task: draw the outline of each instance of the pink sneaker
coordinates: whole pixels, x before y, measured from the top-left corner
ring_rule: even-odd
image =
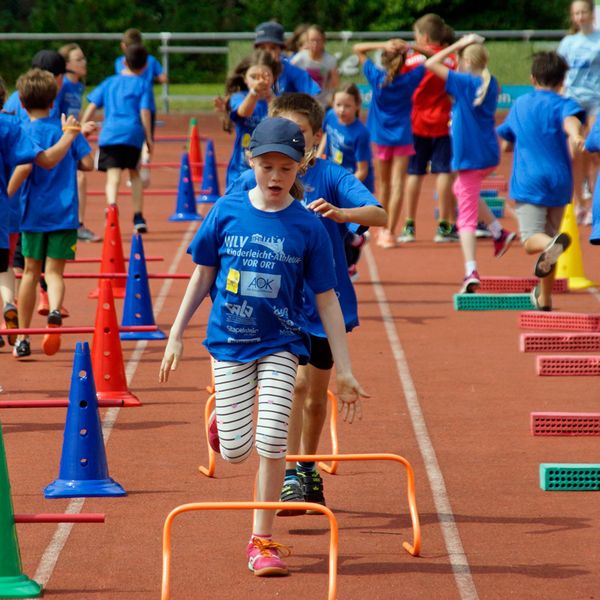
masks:
[[[218,434],[218,430],[216,418],[216,412],[213,410],[209,418],[208,437],[209,444],[213,451],[220,455],[220,443]]]
[[[280,557],[280,553],[285,556],[289,556],[290,552],[289,548],[273,541],[256,537],[253,537],[247,547],[248,568],[257,576],[284,576],[290,574],[287,567]]]
[[[473,271],[470,275],[464,278],[462,286],[459,293],[463,294],[468,293],[475,293],[480,284],[480,279],[479,275],[477,271]]]
[[[510,232],[504,229],[502,229],[501,235],[498,239],[494,239],[494,256],[499,258],[505,254],[509,248],[516,236],[515,232]]]

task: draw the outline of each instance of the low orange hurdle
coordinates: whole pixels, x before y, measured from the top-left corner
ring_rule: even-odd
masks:
[[[330,509],[319,504],[302,502],[203,502],[201,503],[191,503],[178,506],[170,512],[165,521],[163,529],[163,550],[161,600],[170,600],[171,535],[172,525],[177,516],[187,512],[205,510],[254,510],[258,509],[275,510],[283,508],[298,510],[309,510],[319,512],[328,517],[330,528],[328,600],[336,600],[338,544],[338,527],[336,518]]]

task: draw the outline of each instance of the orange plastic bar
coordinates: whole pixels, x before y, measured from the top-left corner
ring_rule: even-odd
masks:
[[[216,454],[211,447],[209,443],[209,418],[215,406],[215,393],[212,393],[207,400],[205,407],[205,417],[204,421],[205,427],[205,436],[208,453],[208,467],[199,466],[199,471],[207,477],[214,477],[216,466]]]
[[[330,433],[332,450],[332,454],[336,455],[339,454],[338,438],[337,433],[337,415],[338,407],[337,398],[330,389],[327,394],[330,405]],[[331,475],[335,475],[337,471],[338,463],[337,461],[332,461],[330,466],[323,462],[319,462],[319,467]]]
[[[181,505],[172,510],[166,518],[163,529],[163,552],[161,600],[170,600],[171,535],[172,525],[175,518],[183,513],[202,510],[275,510],[283,508],[295,510],[309,510],[319,512],[328,517],[330,528],[329,569],[328,600],[336,600],[338,543],[338,528],[337,521],[333,513],[328,508],[316,503],[298,502],[204,502],[202,503],[193,503]]]

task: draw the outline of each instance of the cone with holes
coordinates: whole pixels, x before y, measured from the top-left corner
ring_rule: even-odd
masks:
[[[98,400],[115,400],[122,401],[124,406],[141,406],[140,400],[128,389],[119,334],[119,330],[112,292],[111,283],[107,280],[102,280],[100,290],[100,295],[96,315],[95,328],[92,346],[92,362]]]
[[[36,598],[42,595],[42,587],[22,573],[22,566],[19,545],[14,520],[14,516],[5,450],[0,425],[0,598]]]
[[[141,234],[133,234],[125,298],[123,311],[122,326],[155,325],[153,310],[142,239]],[[142,339],[153,340],[161,340],[167,337],[161,330],[146,332],[120,332],[120,340],[138,340]]]
[[[569,289],[575,290],[588,288],[596,285],[596,283],[590,280],[585,276],[578,228],[576,222],[573,204],[566,205],[560,229],[560,233],[567,233],[571,239],[570,247],[560,256],[556,265],[556,278],[567,278]]]
[[[100,273],[126,273],[125,268],[121,234],[120,232],[118,208],[116,205],[110,205],[106,210],[106,220]],[[125,292],[125,279],[115,279],[113,283],[113,297],[118,298],[124,298]],[[89,298],[99,298],[100,287],[88,295]]]
[[[189,159],[193,166],[191,168],[191,174],[193,183],[198,183],[201,181],[202,175],[201,169],[199,164],[202,160],[199,132],[196,119],[192,118],[190,121],[190,135],[188,147],[189,155]]]
[[[212,140],[208,140],[202,180],[200,194],[197,199],[197,203],[215,203],[220,196],[219,185],[214,145]]]
[[[59,478],[45,488],[44,493],[45,498],[56,498],[120,496],[126,495],[125,490],[109,476],[106,456],[95,388],[89,346],[87,342],[78,342],[75,351],[68,406],[60,465]]]
[[[198,221],[203,220],[203,217],[197,214],[196,201],[190,168],[188,154],[184,152],[181,158],[181,164],[175,212],[169,217],[169,221]]]

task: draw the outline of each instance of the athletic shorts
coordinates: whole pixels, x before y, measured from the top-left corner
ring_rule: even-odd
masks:
[[[390,161],[393,157],[408,156],[413,155],[415,151],[412,144],[396,146],[374,144],[375,151],[374,154],[375,158],[381,161]]]
[[[551,237],[558,235],[565,206],[551,207],[538,205],[521,202],[516,202],[515,211],[518,219],[520,232],[520,238],[522,243],[535,234],[540,233],[544,233]]]
[[[98,171],[105,171],[112,168],[127,169],[137,169],[141,153],[141,149],[133,146],[121,144],[101,146],[99,150]]]
[[[9,265],[9,254],[10,252],[8,248],[0,248],[0,273],[4,273],[8,271]]]
[[[429,163],[431,173],[451,173],[451,158],[452,156],[450,136],[430,137],[426,137],[414,135],[414,142],[415,154],[410,157],[408,167],[408,174],[413,175],[427,175]]]
[[[332,352],[327,338],[310,335],[311,351],[308,363],[318,369],[323,370],[328,370],[333,367],[334,363]]]
[[[77,229],[68,229],[48,232],[21,232],[22,252],[23,256],[37,260],[42,260],[47,257],[59,260],[71,260],[75,258],[75,253],[77,242]]]

